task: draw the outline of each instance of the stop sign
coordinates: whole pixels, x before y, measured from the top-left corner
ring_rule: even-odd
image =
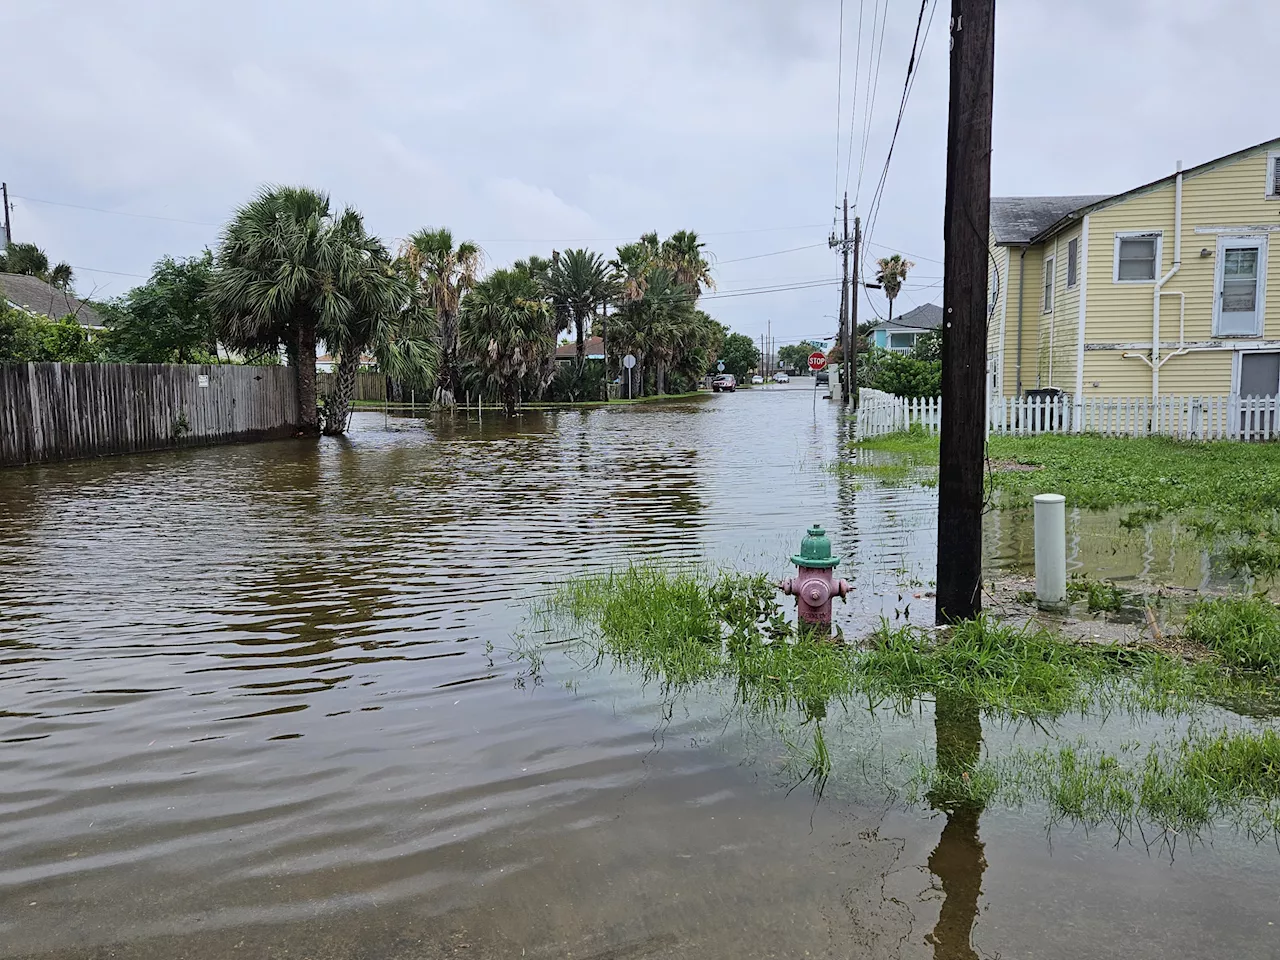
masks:
[[[821,370],[826,366],[827,362],[825,355],[819,351],[815,351],[808,356],[808,365],[809,369],[816,372]]]

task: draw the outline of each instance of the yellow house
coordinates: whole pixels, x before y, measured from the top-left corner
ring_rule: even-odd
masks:
[[[1019,396],[1032,389],[1056,388],[1074,397],[1273,396],[1280,394],[1280,263],[1269,265],[1269,240],[1280,239],[1280,138],[1196,166],[1115,196],[1007,197],[992,199],[990,245],[992,257],[988,380],[995,396]]]

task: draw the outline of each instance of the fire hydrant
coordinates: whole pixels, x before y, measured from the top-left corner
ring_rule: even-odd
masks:
[[[800,553],[791,558],[798,568],[798,575],[782,581],[779,585],[785,594],[796,596],[798,616],[802,624],[814,631],[829,635],[832,616],[832,598],[838,596],[843,600],[853,588],[843,579],[833,579],[833,571],[841,559],[832,555],[830,541],[822,527],[815,523],[808,531],[802,541]]]

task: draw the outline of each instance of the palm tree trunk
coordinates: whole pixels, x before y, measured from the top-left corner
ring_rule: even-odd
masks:
[[[585,316],[580,312],[576,312],[574,317],[576,328],[576,360],[579,371],[584,366],[586,357],[585,349]]]
[[[894,298],[890,297],[888,301],[888,316],[887,323],[890,324],[892,323],[892,316],[893,312]]]
[[[325,409],[324,436],[338,436],[345,433],[350,415],[356,386],[360,355],[360,349],[352,349],[348,346],[343,348],[337,367],[334,392],[326,399]]]
[[[458,343],[458,330],[457,319],[455,315],[442,314],[440,320],[440,358],[434,399],[437,405],[450,409],[455,408],[459,377],[457,367]]]
[[[661,359],[656,362],[655,374],[656,380],[656,392],[658,396],[666,393],[666,361]]]
[[[299,434],[318,437],[320,430],[317,397],[316,357],[317,336],[315,324],[308,318],[299,318],[295,325],[296,337],[296,369],[297,411]]]

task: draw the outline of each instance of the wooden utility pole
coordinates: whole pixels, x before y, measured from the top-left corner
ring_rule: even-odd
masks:
[[[842,301],[840,323],[842,352],[841,391],[841,404],[848,405],[852,386],[849,379],[849,358],[851,347],[851,341],[849,328],[850,300],[856,293],[850,289],[850,246],[847,190],[843,199],[843,238],[841,243],[842,255]]]
[[[987,296],[990,171],[994,59],[994,0],[952,0],[949,109],[944,226],[944,299],[936,605],[938,623],[952,623],[975,617],[981,611],[981,587],[984,449],[986,437]]]
[[[4,237],[6,249],[12,243],[12,238],[10,218],[10,208],[7,187],[7,182],[0,183],[0,192],[3,196],[4,218]]]
[[[850,358],[848,369],[851,373],[848,383],[849,394],[856,409],[858,401],[856,380],[857,372],[856,364],[858,327],[858,302],[862,286],[858,278],[859,267],[861,262],[860,246],[861,242],[860,217],[855,217],[854,225],[853,252],[854,273],[850,301],[850,328],[848,338],[847,354]]]

